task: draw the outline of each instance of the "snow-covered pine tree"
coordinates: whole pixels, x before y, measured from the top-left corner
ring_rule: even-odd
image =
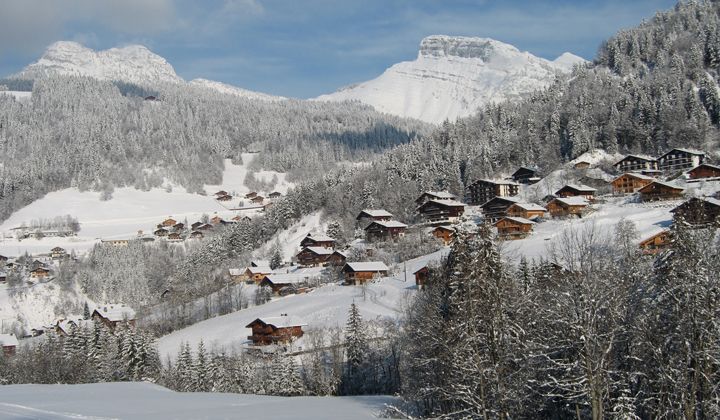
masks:
[[[366,329],[357,305],[353,302],[349,309],[345,332],[346,365],[345,372],[342,378],[342,383],[341,388],[344,394],[352,395],[362,393],[364,388],[364,375],[369,353],[369,347]]]

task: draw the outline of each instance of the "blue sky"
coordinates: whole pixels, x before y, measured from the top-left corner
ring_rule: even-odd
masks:
[[[441,34],[492,37],[551,60],[567,50],[590,60],[602,41],[619,29],[633,26],[660,10],[671,8],[676,0],[274,0],[103,0],[2,0],[0,14],[0,75],[7,75],[17,71],[40,56],[47,45],[58,40],[75,40],[97,50],[140,42],[169,61],[180,76],[188,80],[199,77],[225,82],[245,88],[279,95],[306,98],[333,91],[340,87],[373,78],[395,62],[415,59],[420,39],[427,35]]]

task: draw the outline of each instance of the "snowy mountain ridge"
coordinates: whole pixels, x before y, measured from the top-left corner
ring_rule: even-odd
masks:
[[[121,81],[146,86],[151,86],[161,83],[186,84],[185,80],[177,75],[172,65],[163,58],[141,45],[130,45],[122,47],[98,51],[86,47],[79,43],[70,41],[59,41],[50,45],[38,61],[29,65],[13,77],[32,79],[46,77],[54,74],[84,76],[102,80]],[[270,100],[281,100],[286,98],[269,95],[240,88],[219,82],[203,79],[196,79],[187,83],[193,86],[251,99]]]
[[[375,107],[379,111],[405,117],[410,117],[433,123],[439,123],[447,119],[452,120],[473,114],[478,108],[488,103],[520,98],[553,82],[558,74],[568,73],[574,65],[587,61],[570,53],[564,53],[553,62],[519,50],[514,46],[489,38],[435,35],[424,38],[421,42],[417,58],[413,61],[401,62],[390,67],[380,76],[372,80],[347,87],[330,94],[319,96],[318,100],[334,101],[357,100]]]

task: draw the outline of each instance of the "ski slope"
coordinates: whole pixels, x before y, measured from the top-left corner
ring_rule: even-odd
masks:
[[[369,284],[365,287],[331,284],[320,287],[308,293],[275,298],[266,304],[255,306],[222,316],[200,322],[162,337],[158,341],[158,348],[163,361],[167,357],[175,358],[181,344],[187,342],[194,349],[201,339],[207,348],[224,351],[229,353],[240,350],[247,342],[247,338],[252,331],[244,327],[257,318],[274,317],[284,314],[293,317],[299,317],[308,324],[304,331],[316,329],[337,327],[344,328],[349,308],[353,302],[358,306],[361,314],[366,321],[394,320],[398,318],[416,291],[413,272],[427,264],[439,263],[449,250],[445,248],[434,253],[405,262],[394,267],[390,276]],[[304,344],[304,337],[294,342],[294,349],[300,350]]]
[[[0,255],[17,256],[27,252],[33,254],[46,253],[56,245],[79,253],[87,251],[102,239],[127,239],[135,237],[140,229],[150,234],[156,225],[169,217],[182,221],[187,220],[191,223],[200,219],[203,214],[216,215],[229,220],[238,213],[229,209],[236,207],[249,189],[243,184],[248,172],[247,167],[256,155],[251,153],[242,154],[243,165],[235,165],[227,159],[221,184],[205,186],[206,195],[192,194],[180,187],[172,186],[172,191],[168,192],[163,188],[155,188],[148,191],[142,191],[130,187],[116,188],[110,200],[104,201],[100,200],[101,193],[92,191],[80,191],[75,187],[49,193],[42,198],[15,212],[0,225]],[[39,240],[32,238],[15,240],[12,229],[35,219],[49,219],[70,214],[79,220],[82,230],[74,237],[47,237]],[[263,171],[256,174],[259,179],[270,180],[274,175],[278,180],[275,190],[284,193],[294,185],[285,180],[285,174],[269,171]],[[235,195],[232,201],[218,203],[213,194],[221,189]],[[252,217],[257,210],[241,212]]]
[[[376,414],[382,411],[387,404],[398,404],[398,399],[388,396],[335,397],[282,397],[218,393],[178,393],[150,383],[119,382],[75,385],[4,385],[0,394],[0,419],[60,420],[65,419],[91,419],[95,420],[118,419],[187,420],[214,419],[259,419],[296,420],[313,419],[358,420],[377,418]]]

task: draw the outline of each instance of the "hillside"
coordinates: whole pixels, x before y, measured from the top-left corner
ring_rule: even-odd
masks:
[[[395,64],[376,79],[351,86],[330,94],[321,96],[316,99],[335,101],[356,100],[371,105],[380,111],[400,116],[415,118],[428,122],[438,124],[447,119],[453,121],[473,114],[484,105],[522,98],[553,83],[558,76],[570,72],[575,64],[586,63],[582,58],[566,53],[554,61],[549,61],[518,50],[514,46],[491,39],[434,35],[421,40],[417,60]]]

